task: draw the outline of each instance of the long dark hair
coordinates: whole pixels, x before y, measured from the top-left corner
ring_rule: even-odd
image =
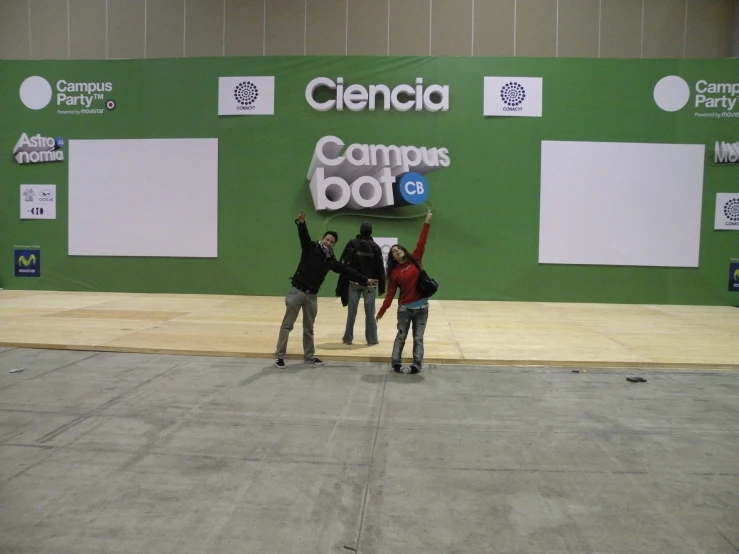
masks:
[[[413,256],[406,248],[398,244],[394,244],[391,248],[387,258],[387,266],[386,277],[388,282],[390,281],[393,270],[398,266],[398,262],[395,259],[392,253],[392,248],[397,248],[403,251],[405,255],[407,260],[414,264],[416,267],[420,267],[417,261]]]

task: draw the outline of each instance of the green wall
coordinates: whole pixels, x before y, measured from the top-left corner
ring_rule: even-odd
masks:
[[[699,268],[538,265],[540,156],[542,140],[603,141],[704,144],[712,152],[714,142],[739,140],[739,118],[696,118],[690,106],[674,114],[657,109],[651,95],[656,81],[667,75],[680,75],[691,84],[700,78],[721,82],[739,82],[739,60],[645,60],[482,58],[262,57],[242,58],[96,61],[0,61],[0,278],[5,289],[79,290],[264,295],[284,295],[300,254],[293,216],[304,209],[314,239],[327,229],[338,230],[340,247],[354,235],[363,220],[373,221],[376,236],[395,236],[412,248],[427,205],[360,212],[315,212],[305,176],[318,138],[335,134],[346,142],[447,147],[452,165],[428,175],[430,204],[436,212],[425,259],[428,270],[441,284],[439,299],[694,304],[736,304],[735,296],[727,291],[728,261],[738,255],[738,233],[713,230],[715,193],[739,191],[738,166],[705,165]],[[57,164],[17,165],[11,156],[13,147],[22,132],[69,139],[142,138],[219,138],[218,259],[71,257],[67,255],[67,160]],[[344,78],[346,84],[413,84],[416,77],[451,87],[448,112],[317,112],[309,107],[303,95],[306,83],[317,76]],[[53,104],[39,111],[28,110],[19,101],[19,85],[30,75],[41,75],[49,81],[111,81],[117,108],[101,115],[60,115]],[[482,117],[483,76],[536,76],[544,78],[543,117]],[[218,117],[218,76],[274,75],[276,79],[274,116]],[[20,220],[18,213],[20,183],[57,184],[57,220]],[[14,278],[13,245],[40,245],[43,261],[41,278]],[[332,296],[336,278],[329,275],[321,295]]]

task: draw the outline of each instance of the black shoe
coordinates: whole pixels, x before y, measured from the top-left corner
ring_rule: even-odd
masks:
[[[394,371],[399,373],[403,373],[401,364],[392,364],[394,365],[392,367]]]
[[[420,371],[420,369],[414,364],[413,364],[407,369],[409,369],[409,373],[414,374],[419,373]]]
[[[343,344],[348,345],[352,345],[352,341],[351,340],[347,341],[348,340],[342,340]]]
[[[312,365],[321,366],[325,365],[325,362],[324,362],[318,358],[313,358],[304,362],[307,364]]]
[[[276,358],[275,361],[275,366],[279,368],[283,368],[285,367],[285,363],[283,359],[279,358]]]

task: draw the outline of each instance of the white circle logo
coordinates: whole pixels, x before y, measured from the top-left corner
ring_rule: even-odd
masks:
[[[678,76],[666,76],[659,80],[654,88],[653,94],[654,100],[658,107],[665,111],[672,112],[678,111],[686,105],[690,97],[690,89],[686,81]]]
[[[32,76],[24,80],[20,87],[20,98],[23,104],[28,108],[34,110],[42,109],[48,105],[52,96],[52,88],[49,82],[41,76]]]

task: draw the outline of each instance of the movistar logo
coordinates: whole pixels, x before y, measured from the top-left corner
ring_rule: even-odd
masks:
[[[18,257],[18,262],[20,266],[24,267],[28,267],[36,264],[36,258],[35,254],[31,254],[31,255],[26,258],[26,257],[22,255]],[[737,275],[739,275],[739,271],[737,271]]]

